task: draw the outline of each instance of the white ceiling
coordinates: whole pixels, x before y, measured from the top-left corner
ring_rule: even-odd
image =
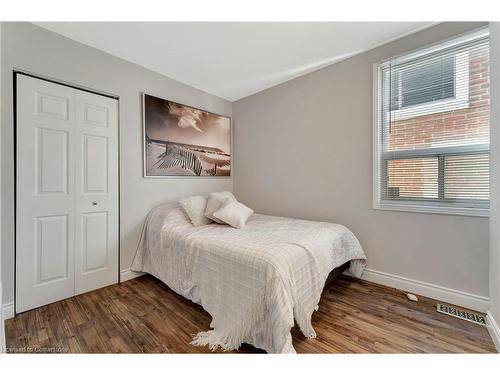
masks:
[[[231,101],[235,101],[244,97],[375,47],[433,24],[429,22],[339,22],[317,23],[220,23],[124,22],[38,22],[37,25],[147,68],[184,83]]]

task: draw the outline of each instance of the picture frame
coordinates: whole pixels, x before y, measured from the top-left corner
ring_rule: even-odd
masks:
[[[143,177],[148,178],[188,178],[197,177],[230,178],[232,173],[232,126],[230,117],[147,93],[142,92],[143,126]]]

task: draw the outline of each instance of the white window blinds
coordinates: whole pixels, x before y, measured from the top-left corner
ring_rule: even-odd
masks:
[[[487,210],[489,205],[489,50],[488,31],[481,31],[446,42],[434,47],[389,60],[379,65],[377,70],[378,96],[376,103],[377,123],[377,167],[376,180],[378,204],[386,203],[413,206],[478,208]]]

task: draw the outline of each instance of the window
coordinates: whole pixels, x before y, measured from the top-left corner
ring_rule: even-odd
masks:
[[[438,54],[416,62],[409,62],[385,70],[384,81],[390,83],[390,107],[392,120],[400,120],[426,114],[442,112],[444,105],[449,110],[455,110],[469,107],[468,83],[469,71],[469,55],[467,51],[449,51],[449,53]]]
[[[386,61],[375,65],[374,136],[374,208],[415,211],[477,215],[487,216],[489,206],[489,50],[488,31],[484,29],[428,48]]]
[[[393,75],[391,82],[391,93],[393,97],[391,100],[391,110],[396,110],[432,102],[439,100],[455,98],[455,59],[453,55],[448,55],[440,58],[436,58],[425,61],[419,66],[410,65],[405,68],[391,72],[391,69],[386,72]]]

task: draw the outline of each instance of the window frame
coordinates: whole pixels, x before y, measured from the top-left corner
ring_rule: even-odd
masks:
[[[427,102],[405,107],[400,109],[390,111],[390,116],[395,120],[401,120],[419,116],[443,112],[442,111],[443,104],[447,106],[447,110],[456,110],[469,107],[469,66],[466,64],[457,65],[457,61],[464,59],[468,59],[468,51],[457,53],[455,58],[454,67],[455,71],[454,76],[455,97],[451,98]],[[389,63],[388,62],[381,64],[382,68],[386,67]],[[465,77],[459,81],[458,77]],[[414,113],[416,109],[419,113]]]
[[[489,145],[475,145],[448,147],[430,149],[388,152],[384,154],[382,150],[383,145],[382,132],[383,128],[382,97],[382,88],[383,70],[387,65],[389,61],[384,61],[373,64],[373,209],[383,210],[413,212],[489,217],[489,208],[472,200],[452,199],[446,199],[438,198],[434,201],[430,199],[390,199],[383,199],[381,190],[382,164],[382,157],[389,161],[391,155],[398,159],[405,154],[409,157],[415,158],[426,157],[438,157],[442,166],[444,152],[448,155],[464,155],[489,153],[490,149]],[[399,110],[391,111],[392,118],[397,120],[414,117],[399,111],[405,111],[419,107],[419,110],[430,111],[425,113],[419,112],[418,116],[425,114],[442,112],[442,104],[449,104],[448,110],[468,107],[468,89],[469,83],[467,78],[467,91],[463,90],[459,98],[457,85],[455,98],[437,101],[427,104],[421,104]],[[430,47],[389,60],[398,63],[411,60],[416,58],[460,43],[464,40],[479,38],[489,34],[489,29],[485,27],[475,32],[466,34],[463,38],[454,38],[449,42],[442,42]],[[439,187],[444,186],[444,174],[438,173]],[[465,92],[467,96],[465,102],[463,96]]]

